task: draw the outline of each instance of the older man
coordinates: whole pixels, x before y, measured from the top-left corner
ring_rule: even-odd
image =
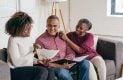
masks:
[[[38,37],[36,41],[36,44],[39,44],[42,48],[49,49],[59,50],[59,53],[51,60],[57,60],[61,59],[66,58],[72,59],[75,58],[75,54],[73,50],[66,44],[66,42],[59,37],[59,29],[60,27],[59,22],[59,18],[57,16],[53,15],[52,15],[48,17],[47,21],[47,25],[46,28],[47,26],[46,32],[45,32]],[[86,60],[84,60],[80,62],[75,64],[63,64],[49,63],[48,67],[49,65],[49,67],[53,67],[54,72],[58,78],[58,80],[73,80],[73,78],[71,76],[70,72],[72,71],[76,71],[78,75],[77,77],[78,79],[76,80],[89,80],[89,68],[90,66],[88,61]]]

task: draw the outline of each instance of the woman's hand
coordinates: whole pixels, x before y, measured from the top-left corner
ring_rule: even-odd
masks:
[[[61,38],[66,41],[68,38],[64,32],[62,31],[60,31],[59,34],[60,38]]]
[[[49,64],[51,60],[49,59],[44,59],[42,60],[38,60],[38,64],[43,64],[45,66],[49,66]]]
[[[38,44],[33,44],[33,48],[34,48],[33,52],[36,53],[36,49],[41,49],[42,47]]]
[[[41,60],[37,60],[38,65],[39,64],[43,64],[43,61]]]

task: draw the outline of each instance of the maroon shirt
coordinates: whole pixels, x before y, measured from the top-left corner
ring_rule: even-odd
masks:
[[[39,36],[36,40],[36,44],[38,44],[42,46],[43,48],[53,50],[59,50],[58,54],[51,60],[57,60],[65,58],[71,59],[75,58],[75,52],[68,46],[64,40],[63,40],[58,36],[53,36],[49,35],[47,31],[46,32]]]
[[[89,60],[98,55],[98,54],[94,48],[94,39],[92,38],[94,38],[93,34],[89,33],[88,33],[84,36],[80,37],[75,33],[77,32],[69,32],[67,35],[69,38],[71,40],[80,47],[80,53],[77,53],[76,51],[76,57],[82,56],[85,55],[90,55],[86,58]]]

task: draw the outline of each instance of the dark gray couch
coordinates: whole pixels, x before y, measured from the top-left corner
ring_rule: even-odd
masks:
[[[98,53],[102,56],[105,61],[107,70],[107,76],[106,80],[115,80],[115,79],[120,77],[121,75],[121,66],[123,62],[123,43],[119,41],[107,39],[103,39],[99,38],[97,44],[97,48],[96,48]]]
[[[97,44],[97,48],[96,48],[98,53],[100,53],[100,54],[104,59],[106,63],[107,71],[107,79],[105,80],[116,80],[114,79],[120,77],[121,71],[120,73],[121,69],[121,65],[123,60],[122,58],[123,54],[123,43],[119,41],[117,41],[106,39],[99,38]],[[10,73],[8,65],[6,64],[7,56],[6,49],[0,49],[0,73],[0,80],[10,80]],[[1,62],[1,61],[5,61],[3,62]]]
[[[0,80],[10,80],[10,69],[7,63],[6,64],[7,59],[7,56],[6,49],[0,49]]]

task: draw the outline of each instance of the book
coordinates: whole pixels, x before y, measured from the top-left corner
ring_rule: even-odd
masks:
[[[71,63],[75,63],[77,62],[72,60],[66,59],[59,59],[61,60],[53,61],[51,62],[53,63],[62,64],[66,63],[71,64]]]
[[[43,49],[36,49],[37,55],[40,60],[45,59],[51,59],[56,56],[59,51],[60,50],[55,50]]]
[[[62,59],[55,61],[51,61],[54,63],[61,64],[68,63],[68,64],[80,62],[89,56],[87,55],[85,56],[77,57],[72,60],[68,59],[64,58],[66,59]]]

